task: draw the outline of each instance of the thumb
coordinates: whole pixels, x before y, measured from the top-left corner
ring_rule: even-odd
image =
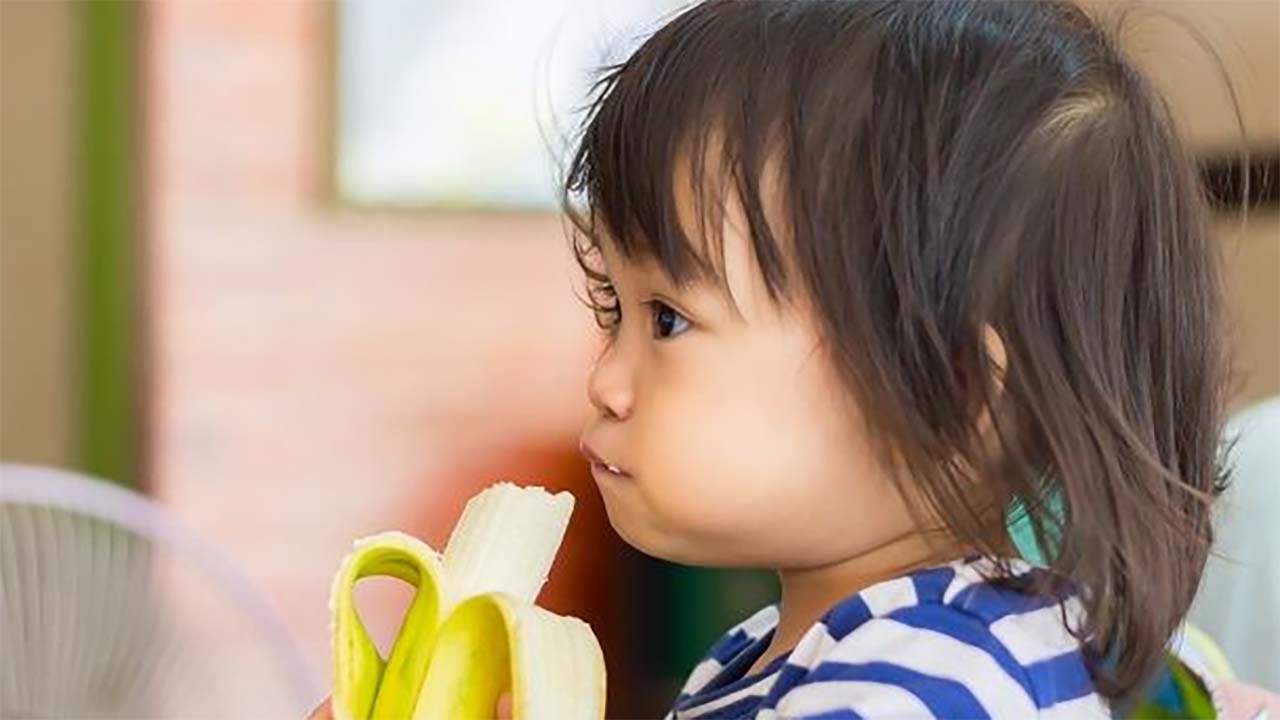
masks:
[[[306,720],[333,720],[332,703],[331,705],[332,697],[328,697],[307,716]]]

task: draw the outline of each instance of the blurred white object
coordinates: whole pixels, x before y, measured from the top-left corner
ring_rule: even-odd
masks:
[[[51,468],[0,463],[0,717],[85,718],[303,717],[318,695],[316,684],[279,618],[225,557],[195,536],[162,507],[141,494],[102,481]]]
[[[588,100],[595,71],[600,65],[624,59],[665,18],[687,4],[687,0],[475,0],[463,3],[381,0],[337,4],[337,90],[339,103],[335,175],[340,196],[347,202],[378,205],[548,209],[556,206],[554,163],[579,119],[577,112]]]
[[[1189,619],[1212,637],[1222,649],[1239,679],[1275,691],[1280,690],[1280,396],[1244,409],[1227,424],[1226,437],[1237,442],[1229,455],[1232,476],[1230,485],[1219,502],[1214,550],[1207,564],[1201,587]]]

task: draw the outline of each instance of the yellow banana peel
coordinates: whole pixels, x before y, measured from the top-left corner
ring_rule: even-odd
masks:
[[[561,542],[575,501],[569,492],[551,494],[537,486],[521,487],[503,481],[471,498],[451,535],[443,556],[421,540],[395,530],[356,540],[334,579],[330,595],[332,653],[334,666],[332,706],[336,720],[404,719],[423,720],[460,720],[495,717],[499,698],[509,691],[515,720],[596,720],[604,717],[606,674],[602,651],[589,625],[578,618],[557,615],[534,605]],[[387,658],[380,655],[355,609],[352,597],[356,581],[371,576],[393,576],[417,588]]]

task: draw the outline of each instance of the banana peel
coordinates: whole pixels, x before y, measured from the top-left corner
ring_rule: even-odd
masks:
[[[606,671],[602,651],[589,625],[578,618],[554,614],[534,604],[563,538],[574,503],[570,492],[551,494],[538,487],[521,487],[505,482],[495,484],[469,500],[442,555],[421,540],[400,531],[390,531],[357,540],[335,576],[330,592],[331,634],[334,677],[332,704],[335,720],[367,720],[387,718],[422,720],[460,720],[495,717],[499,698],[509,691],[515,720],[596,720],[605,716]],[[390,575],[416,588],[388,657],[382,658],[355,609],[352,592],[360,578]]]

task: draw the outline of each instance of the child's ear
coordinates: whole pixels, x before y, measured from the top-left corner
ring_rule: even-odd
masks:
[[[983,340],[989,362],[994,372],[993,383],[998,393],[1003,390],[1005,373],[1007,366],[1007,352],[1003,339],[995,329],[989,324],[983,324]]]
[[[988,363],[992,373],[991,379],[994,390],[991,398],[992,406],[1002,393],[1004,388],[1004,380],[1007,367],[1007,351],[1003,339],[995,329],[989,324],[984,324],[982,331],[983,343]],[[991,407],[983,407],[976,426],[981,436],[988,436],[992,429]]]

